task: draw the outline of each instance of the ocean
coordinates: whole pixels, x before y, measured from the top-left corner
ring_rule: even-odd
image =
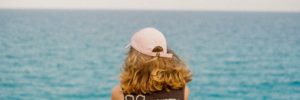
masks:
[[[193,79],[188,85],[190,89],[190,94],[189,98],[192,100],[300,100],[300,13],[278,12],[229,12],[207,11],[121,11],[99,10],[0,10],[0,100],[110,100],[112,86],[119,84],[119,75],[128,49],[124,47],[129,41],[132,34],[141,28],[150,27],[154,27],[160,30],[165,34],[168,43],[168,47],[175,51],[188,65],[193,74]]]

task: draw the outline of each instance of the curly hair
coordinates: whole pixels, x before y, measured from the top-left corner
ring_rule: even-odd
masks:
[[[131,94],[150,94],[157,91],[169,91],[172,89],[179,89],[184,88],[186,84],[192,80],[192,78],[191,80],[192,75],[186,64],[172,51],[171,50],[167,50],[168,53],[172,53],[173,57],[172,58],[168,58],[160,57],[158,55],[154,57],[145,55],[139,52],[133,48],[131,47],[125,60],[124,66],[121,73],[120,78],[120,84],[122,89],[124,93]],[[161,47],[159,46],[158,46],[151,51],[155,52],[159,52],[163,51]]]

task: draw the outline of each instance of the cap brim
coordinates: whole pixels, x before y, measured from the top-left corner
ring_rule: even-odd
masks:
[[[131,44],[129,43],[123,48],[127,48],[130,47]]]

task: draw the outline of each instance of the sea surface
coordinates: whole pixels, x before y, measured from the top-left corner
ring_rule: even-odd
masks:
[[[120,11],[98,10],[0,10],[0,100],[110,100],[111,88],[119,83],[119,75],[128,49],[123,47],[128,43],[133,32],[146,27],[154,27],[162,31],[166,36],[169,48],[173,49],[188,65],[193,74],[193,80],[189,83],[191,100],[300,100],[300,13],[274,12],[252,12],[184,11]]]

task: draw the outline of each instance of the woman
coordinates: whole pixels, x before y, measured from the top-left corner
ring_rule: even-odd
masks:
[[[112,100],[188,100],[189,90],[187,83],[191,81],[191,73],[188,69],[185,63],[172,51],[167,48],[166,40],[164,36],[161,32],[154,28],[144,28],[133,35],[130,43],[127,47],[131,46],[127,57],[125,60],[125,64],[120,76],[120,84],[114,87],[112,91]]]

